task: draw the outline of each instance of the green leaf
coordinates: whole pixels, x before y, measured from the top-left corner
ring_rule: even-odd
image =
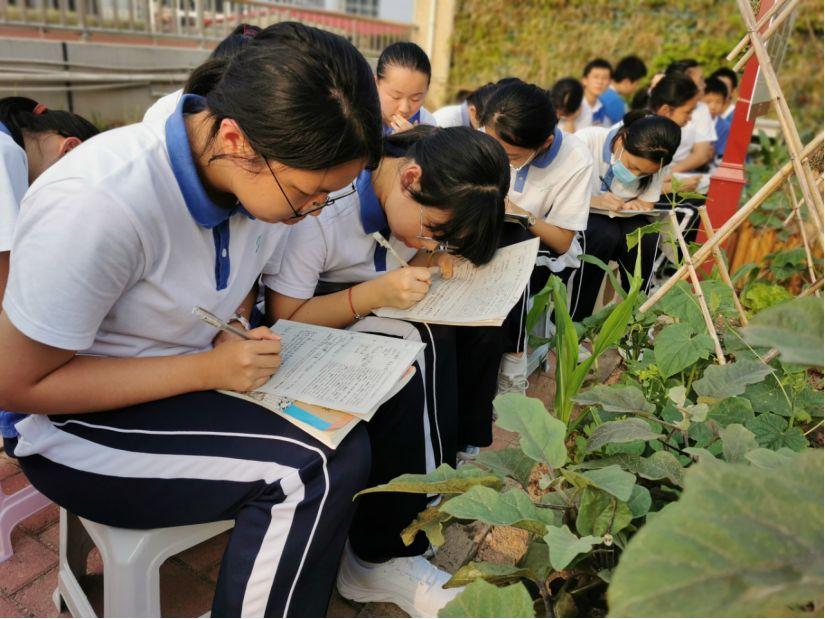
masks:
[[[748,452],[745,457],[752,465],[761,468],[767,468],[771,469],[785,464],[798,453],[783,447],[779,452],[762,447],[758,447]]]
[[[714,403],[710,408],[708,412],[708,419],[714,421],[722,428],[734,423],[744,424],[754,417],[753,409],[751,403],[746,399],[747,395],[747,389],[744,397],[733,397]],[[752,385],[747,388],[749,388],[759,385]]]
[[[777,414],[786,417],[790,417],[793,413],[792,408],[787,396],[774,377],[768,377],[765,381],[748,386],[743,397],[750,401],[753,411],[757,413],[762,413],[767,412]]]
[[[656,409],[654,405],[648,402],[640,389],[633,385],[613,384],[615,385],[599,385],[589,390],[581,392],[572,398],[574,402],[584,405],[598,405],[608,412],[627,413],[633,412],[648,413],[654,413]]]
[[[586,488],[582,493],[576,523],[576,529],[582,535],[590,535],[603,536],[607,533],[616,534],[631,523],[633,516],[627,504],[604,492],[593,488]]]
[[[628,506],[634,519],[644,516],[648,513],[652,504],[652,499],[649,491],[645,486],[635,485],[628,501]]]
[[[446,464],[443,464],[436,469],[426,474],[405,474],[397,477],[385,484],[364,490],[355,495],[356,497],[365,494],[380,492],[392,492],[434,494],[455,494],[464,492],[473,486],[482,485],[498,489],[502,484],[500,479],[474,467],[461,467],[457,470]]]
[[[684,451],[688,454],[695,457],[697,461],[701,462],[706,459],[711,460],[715,460],[716,458],[712,452],[707,449],[698,447],[685,447]]]
[[[440,610],[438,616],[442,618],[487,617],[535,617],[532,599],[522,583],[518,583],[503,587],[498,587],[483,580],[476,580],[470,584],[460,593]]]
[[[525,455],[538,462],[543,462],[552,468],[559,468],[567,462],[567,451],[564,441],[566,433],[566,425],[547,411],[541,401],[535,398],[528,398],[520,394],[508,393],[495,398],[493,405],[498,414],[496,425],[504,429],[518,433],[520,446]]]
[[[803,297],[771,307],[755,315],[746,327],[741,329],[744,340],[753,346],[774,347],[778,349],[784,362],[801,364],[809,366],[823,367],[823,300],[815,297]]]
[[[588,479],[593,486],[606,492],[625,502],[629,500],[633,491],[635,480],[635,476],[625,471],[617,465],[613,465],[601,469],[597,469],[581,473],[582,476]]]
[[[558,571],[565,569],[575,559],[577,555],[589,552],[593,546],[602,543],[602,537],[590,536],[578,537],[571,532],[565,524],[561,527],[549,527],[548,532],[544,537],[549,553],[549,558],[551,566]]]
[[[719,462],[699,463],[688,470],[685,490],[680,499],[649,520],[628,544],[614,573],[608,593],[609,616],[707,616],[758,617],[797,614],[809,604],[821,609],[823,602],[823,450],[810,450],[774,469],[756,471],[750,466]]]
[[[545,582],[552,570],[549,563],[547,546],[541,538],[536,538],[529,545],[525,555],[518,564],[518,567],[525,569],[529,572],[529,578],[536,582]]]
[[[476,580],[481,579],[493,584],[506,584],[524,578],[531,578],[532,574],[529,570],[509,565],[486,562],[471,562],[458,569],[444,586],[444,588],[450,588],[468,585]]]
[[[667,451],[657,451],[649,457],[641,459],[638,466],[637,474],[646,479],[652,480],[669,479],[674,485],[682,486],[684,482],[684,469],[674,455]]]
[[[615,273],[614,269],[610,268],[604,261],[595,256],[587,254],[580,254],[579,259],[583,262],[588,263],[598,267],[603,271],[608,278],[611,286],[621,298],[625,298],[626,294],[622,285]]]
[[[525,529],[538,536],[543,536],[546,532],[546,525],[556,525],[562,515],[554,510],[536,507],[525,492],[517,488],[512,488],[503,493],[481,486],[475,486],[465,493],[447,500],[440,509],[456,518],[466,520],[478,520],[495,525],[509,525]]]
[[[664,230],[669,228],[669,220],[665,218],[662,218],[635,229],[630,233],[626,235],[626,243],[628,250],[631,250],[637,246],[641,236],[648,234],[656,233],[657,234]]]
[[[719,433],[723,444],[723,454],[726,461],[734,463],[744,461],[747,452],[757,447],[756,439],[753,433],[740,424],[731,424],[725,428]]]
[[[516,448],[506,448],[501,450],[491,451],[481,451],[472,462],[477,465],[480,465],[499,475],[511,477],[517,481],[523,486],[527,486],[531,472],[535,464],[534,460],[525,456],[521,450]]]
[[[783,286],[777,284],[762,282],[753,282],[745,288],[740,296],[740,299],[744,307],[754,312],[758,312],[793,298],[790,292]]]
[[[667,378],[691,366],[699,360],[708,358],[713,351],[714,346],[713,341],[707,333],[694,334],[694,329],[687,323],[676,323],[666,326],[656,337],[654,343],[654,355],[663,377]]]
[[[795,451],[800,451],[806,448],[808,444],[807,440],[798,427],[788,427],[788,421],[781,417],[769,413],[765,413],[748,422],[746,427],[755,434],[757,443],[761,446],[776,450],[782,447],[786,447]]]
[[[432,545],[438,547],[444,544],[445,540],[442,529],[443,525],[451,519],[450,515],[440,511],[438,507],[429,507],[417,515],[412,523],[402,530],[401,535],[403,543],[407,546],[411,545],[419,532],[423,531]]]
[[[702,378],[693,383],[694,391],[700,396],[716,400],[721,400],[731,397],[740,395],[744,393],[747,385],[762,381],[772,371],[769,366],[759,361],[745,359],[722,365],[711,365],[706,369]]]
[[[661,434],[652,431],[647,421],[637,418],[630,418],[622,420],[607,422],[597,427],[588,438],[587,445],[587,451],[592,453],[608,443],[626,443],[638,440],[654,440],[664,438]]]

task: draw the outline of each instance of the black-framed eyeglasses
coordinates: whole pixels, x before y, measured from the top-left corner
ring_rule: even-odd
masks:
[[[293,215],[287,219],[295,219],[307,216],[328,206],[343,198],[354,194],[357,190],[354,181],[351,185],[350,190],[335,196],[334,198],[328,197],[321,203],[315,201],[311,203],[313,208],[306,211],[300,212],[295,208],[282,186],[277,176],[272,169],[268,161],[265,160],[266,165],[278,187],[293,213]]]
[[[435,247],[429,251],[436,252],[442,252],[454,254],[456,252],[457,248],[448,243],[439,241],[430,236],[424,235],[425,227],[423,219],[424,211],[423,206],[419,205],[419,213],[420,233],[416,237],[417,239],[434,243]]]

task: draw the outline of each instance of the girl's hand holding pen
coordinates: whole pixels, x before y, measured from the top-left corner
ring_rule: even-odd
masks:
[[[266,327],[258,327],[247,332],[252,339],[236,340],[219,343],[206,354],[208,358],[207,374],[210,378],[211,388],[244,391],[254,390],[268,381],[281,364],[281,341],[279,336]]]
[[[381,295],[383,299],[382,305],[402,309],[407,309],[422,299],[427,293],[431,284],[431,274],[429,268],[423,267],[408,267],[391,271],[374,281],[381,283]]]

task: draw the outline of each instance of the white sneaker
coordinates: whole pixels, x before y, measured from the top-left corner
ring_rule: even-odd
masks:
[[[497,395],[514,392],[524,395],[528,386],[527,369],[527,359],[526,354],[505,353],[502,357],[501,363],[498,375],[497,388]]]
[[[450,579],[450,574],[437,568],[421,556],[396,558],[386,562],[377,564],[364,562],[356,557],[347,542],[337,578],[337,588],[342,597],[359,603],[378,602],[394,603],[412,617],[437,617],[438,611],[462,591],[463,587],[444,589],[443,585]]]
[[[457,452],[456,458],[459,466],[464,462],[470,461],[475,459],[480,452],[480,447],[472,445],[466,445],[461,451]]]

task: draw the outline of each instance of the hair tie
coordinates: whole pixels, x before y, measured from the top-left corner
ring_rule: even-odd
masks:
[[[253,38],[262,30],[256,26],[244,25],[242,33],[242,37]]]
[[[47,106],[43,103],[37,103],[37,104],[31,112],[35,115],[40,115],[47,111],[48,110]]]

